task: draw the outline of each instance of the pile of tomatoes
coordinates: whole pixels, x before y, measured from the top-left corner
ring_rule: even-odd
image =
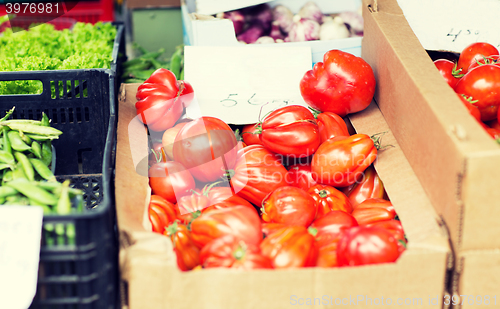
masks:
[[[450,60],[444,59],[437,59],[434,62],[440,73],[459,96],[471,114],[485,129],[494,139],[500,142],[500,126],[499,122],[500,114],[500,60],[499,52],[496,47],[488,43],[478,42],[470,45],[465,48],[460,55],[456,63]]]
[[[321,111],[295,105],[278,108],[257,123],[240,128],[242,140],[238,139],[231,127],[220,119],[209,117],[187,120],[164,121],[158,115],[169,113],[177,105],[186,107],[192,98],[193,89],[186,81],[176,81],[168,70],[158,70],[139,87],[137,111],[146,125],[153,120],[153,129],[162,135],[162,142],[150,158],[149,181],[152,191],[148,212],[153,231],[171,239],[179,268],[184,271],[201,268],[222,267],[243,269],[352,266],[396,261],[406,246],[404,230],[373,166],[377,153],[377,139],[364,134],[350,134],[341,116],[367,108],[373,96],[375,82],[371,68],[360,58],[337,51],[331,51],[325,55],[325,62],[316,64],[313,70],[306,73],[300,85],[305,101]],[[151,104],[156,113],[145,117],[144,99],[154,102],[166,101],[166,108]],[[325,97],[325,84],[336,101]],[[358,74],[342,74],[342,70],[355,70]],[[345,97],[338,97],[343,90]],[[161,83],[169,83],[165,88]]]

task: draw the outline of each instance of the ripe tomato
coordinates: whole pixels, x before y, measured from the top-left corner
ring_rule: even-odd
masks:
[[[241,135],[245,144],[248,146],[256,144],[261,145],[262,145],[262,143],[260,139],[260,134],[258,133],[261,129],[260,125],[256,124],[250,124],[243,127]]]
[[[395,218],[396,213],[392,204],[390,201],[382,199],[375,199],[371,198],[373,199],[368,199],[356,206],[352,213],[352,214],[357,221],[359,225],[365,225],[379,221],[391,220]]]
[[[296,157],[307,157],[313,154],[320,145],[320,140],[319,129],[313,114],[307,108],[297,105],[290,105],[276,110],[270,113],[263,121],[261,125],[262,130],[260,134],[260,139],[263,145],[271,151],[279,154]]]
[[[362,134],[355,134],[348,137],[336,137],[323,142],[314,155],[311,164],[313,176],[318,183],[339,187],[343,187],[348,186],[354,183],[363,176],[363,173],[367,167],[371,165],[376,158],[377,154],[377,150],[373,142],[368,135]]]
[[[259,245],[263,237],[261,229],[261,223],[258,214],[247,207],[243,206],[236,206],[228,208],[213,210],[205,212],[200,216],[191,222],[191,228],[193,239],[196,245],[201,248],[213,239],[229,234],[231,234],[248,244]]]
[[[481,120],[484,121],[495,119],[496,115],[496,110],[493,115],[481,111],[486,108],[494,107],[498,108],[500,104],[500,66],[499,66],[489,64],[478,67],[472,70],[460,79],[455,88],[456,93],[465,95],[478,101],[473,104],[478,107],[481,113]]]
[[[186,225],[180,224],[176,221],[175,221],[162,233],[171,239],[173,246],[174,251],[176,255],[178,267],[183,271],[187,271],[192,269],[200,264],[200,251],[198,247],[194,244],[191,234]]]
[[[282,223],[268,223],[264,221],[263,222],[262,224],[261,224],[264,237],[266,237],[282,228],[287,227],[287,225]]]
[[[324,54],[323,62],[319,62],[314,65],[313,69],[305,73],[300,83],[300,90],[305,102],[315,109],[325,112],[332,112],[342,117],[350,113],[354,113],[365,109],[370,103],[374,95],[376,83],[372,68],[361,58],[339,50],[331,50]]]
[[[498,140],[500,137],[500,129],[494,128],[487,128],[486,130],[487,132],[493,139]]]
[[[458,95],[458,96],[461,100],[470,113],[477,121],[481,122],[481,114],[477,106],[476,106],[472,103],[477,101],[472,101],[472,99],[470,98],[466,99],[463,95]]]
[[[438,59],[433,62],[447,83],[453,88],[454,88],[459,79],[455,77],[453,73],[455,72],[455,63],[449,60],[445,59]]]
[[[500,129],[500,124],[496,118],[495,120],[493,120],[487,123],[488,126],[492,128],[499,129]]]
[[[332,112],[324,112],[317,115],[317,120],[321,141],[321,143],[331,138],[338,136],[348,136],[350,135],[348,131],[347,126],[342,117]]]
[[[183,126],[185,126],[186,122],[181,122],[170,128],[165,131],[162,136],[162,145],[167,157],[171,160],[174,160],[173,153],[173,148],[175,139],[178,133]]]
[[[168,225],[176,220],[178,216],[178,211],[174,204],[171,203],[162,197],[158,195],[152,195],[150,201],[149,205],[148,210],[149,217],[152,224],[153,231],[159,233],[163,233],[164,230]]]
[[[318,253],[318,248],[314,238],[304,226],[288,226],[268,235],[262,242],[260,246],[263,255],[269,257],[272,261],[274,268],[314,267],[316,262]]]
[[[406,240],[404,231],[401,222],[398,220],[389,220],[385,221],[381,221],[375,222],[371,224],[365,225],[368,227],[374,227],[383,228],[389,231],[403,247],[404,248],[406,244]]]
[[[214,239],[202,248],[200,255],[201,263],[204,268],[222,267],[246,270],[254,269],[273,268],[271,261],[268,257],[262,255],[259,246],[247,244],[232,235],[227,235]]]
[[[311,164],[302,164],[298,163],[300,164],[296,164],[289,166],[288,171],[285,177],[286,181],[288,185],[300,188],[307,191],[310,187],[317,184],[312,175],[311,168]]]
[[[294,225],[307,227],[312,223],[316,215],[317,209],[317,203],[306,191],[296,187],[288,186],[284,186],[276,189],[263,200],[262,205],[262,218],[264,222],[281,223],[288,225]]]
[[[177,208],[179,212],[179,219],[185,224],[189,224],[193,220],[199,216],[203,210],[210,206],[209,200],[206,196],[198,194],[190,194],[192,195],[187,195],[180,198],[177,203]]]
[[[370,198],[383,198],[385,192],[383,183],[374,169],[373,164],[365,170],[363,178],[359,182],[355,183],[351,190],[349,191],[347,195],[354,209],[357,205]]]
[[[472,70],[472,69],[481,65],[488,64],[494,64],[498,66],[500,66],[500,56],[498,55],[490,55],[492,56],[485,57],[475,61],[477,62],[472,63],[468,69],[468,71]]]
[[[311,225],[309,229],[314,229],[316,239],[320,247],[327,244],[331,241],[338,241],[342,235],[345,231],[352,227],[358,226],[356,219],[351,215],[345,212],[337,210],[335,210],[328,213],[320,218],[315,220]]]
[[[287,172],[286,168],[282,165],[280,159],[277,155],[270,152],[261,145],[252,145],[247,147],[243,148],[238,151],[237,163],[234,169],[234,173],[230,181],[235,193],[239,196],[258,206],[262,205],[262,201],[270,192],[279,187],[287,185],[285,177]]]
[[[175,139],[173,150],[174,160],[182,164],[190,171],[194,178],[202,182],[214,181],[223,176],[226,171],[233,168],[236,160],[236,155],[237,151],[236,147],[237,143],[236,138],[232,130],[226,123],[219,119],[211,117],[202,117],[188,123],[180,129]]]
[[[316,202],[318,210],[316,215],[316,219],[323,217],[326,214],[332,211],[339,210],[347,213],[351,213],[353,209],[351,203],[346,195],[332,186],[318,184],[313,186],[307,191]]]
[[[337,260],[338,266],[351,266],[382,263],[387,263],[396,261],[402,252],[397,240],[390,232],[383,228],[359,226],[351,228],[344,233],[339,241],[337,249]]]
[[[478,43],[473,43],[468,46],[461,52],[457,65],[457,70],[460,70],[460,74],[466,74],[470,66],[478,60],[483,59],[483,56],[487,57],[493,55],[499,55],[497,48],[492,45],[488,43],[480,42],[476,42]]]
[[[148,171],[149,179],[149,183],[153,194],[160,195],[168,201],[172,203],[176,203],[177,199],[185,195],[189,194],[191,190],[195,188],[195,182],[189,171],[185,169],[181,163],[170,161],[165,162],[159,162],[151,166]]]

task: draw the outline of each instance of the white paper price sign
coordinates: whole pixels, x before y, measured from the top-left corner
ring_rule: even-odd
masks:
[[[275,46],[264,46],[260,45],[246,46],[215,47],[185,46],[185,80],[193,86],[195,98],[186,110],[187,118],[197,118],[203,116],[212,116],[232,124],[248,124],[258,122],[259,117],[277,108],[289,105],[300,105],[307,106],[300,93],[300,81],[305,73],[312,68],[311,47],[287,47],[279,45]]]
[[[25,206],[0,206],[0,308],[17,309],[26,309],[31,304],[36,291],[36,287],[38,270],[40,249],[40,243],[43,215],[43,211],[41,207]]]
[[[499,34],[500,24],[500,1],[496,0],[422,0],[418,1],[410,0],[398,0],[398,3],[402,10],[410,26],[424,48],[430,50],[440,50],[451,51],[459,53],[467,46],[475,42],[487,42],[500,49],[500,38]]]

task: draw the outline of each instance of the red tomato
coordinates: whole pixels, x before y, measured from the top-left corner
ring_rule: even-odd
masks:
[[[148,128],[154,131],[163,131],[173,126],[183,113],[183,108],[187,106],[192,100],[194,96],[193,88],[190,84],[184,81],[177,81],[175,75],[170,71],[162,68],[157,70],[142,84],[138,88],[136,95],[138,101],[135,105],[137,113],[141,122],[148,125]]]
[[[282,223],[268,223],[264,221],[263,222],[262,224],[261,224],[264,237],[266,237],[282,228],[287,227],[287,225]]]
[[[463,95],[458,95],[458,96],[461,100],[470,113],[477,121],[481,122],[481,114],[477,106],[476,106],[472,103],[477,101],[472,101],[472,99],[470,98],[466,99]]]
[[[362,134],[355,134],[348,137],[336,137],[328,140],[321,144],[313,157],[311,164],[313,176],[318,183],[339,187],[343,187],[348,186],[354,183],[363,176],[363,173],[367,167],[371,165],[376,158],[377,154],[377,150],[373,142],[368,135]]]
[[[245,144],[248,146],[256,144],[261,145],[262,145],[262,143],[260,139],[260,134],[258,133],[261,129],[260,125],[256,124],[250,124],[243,127],[241,135]]]
[[[284,186],[278,188],[265,198],[262,204],[262,218],[265,222],[278,223],[282,223],[288,225],[294,225],[306,227],[310,225],[316,216],[317,208],[316,202],[306,191],[296,187],[288,186]]]
[[[332,186],[318,184],[313,186],[307,191],[316,202],[318,210],[316,216],[317,219],[322,217],[326,214],[332,211],[339,210],[347,213],[351,213],[353,209],[351,203],[346,195]]]
[[[167,157],[171,160],[174,160],[173,153],[173,148],[175,139],[178,133],[183,126],[185,126],[186,122],[181,122],[170,128],[165,131],[162,136],[162,145]]]
[[[500,56],[498,55],[490,55],[492,56],[485,57],[479,60],[476,60],[476,62],[472,63],[468,69],[468,71],[472,70],[472,69],[481,65],[488,64],[493,64],[499,66],[500,66]]]
[[[496,115],[496,111],[492,115],[481,110],[495,106],[497,109],[500,104],[500,66],[493,65],[489,64],[480,66],[472,70],[460,79],[455,88],[456,93],[465,95],[478,101],[473,104],[478,107],[481,113],[481,120],[484,121],[495,119]]]
[[[487,128],[486,130],[491,137],[496,140],[498,140],[500,137],[500,129],[494,128]]]
[[[323,62],[319,62],[314,65],[313,69],[305,73],[300,83],[300,90],[305,102],[315,109],[325,112],[332,112],[342,117],[350,113],[354,113],[365,109],[370,103],[374,95],[376,83],[372,68],[361,58],[339,50],[331,50],[324,54]]]
[[[167,156],[163,148],[163,146],[161,142],[154,142],[152,146],[153,146],[150,152],[149,157],[149,165],[152,165],[158,162],[164,161],[163,162],[167,161]]]
[[[320,145],[320,140],[319,129],[313,114],[305,107],[297,105],[290,105],[276,110],[270,113],[263,121],[261,125],[262,131],[260,135],[260,139],[263,145],[271,151],[279,154],[296,157],[307,157],[313,154]]]
[[[370,198],[383,198],[385,192],[383,183],[374,169],[373,164],[365,170],[363,178],[358,182],[354,184],[354,185],[347,195],[353,207],[355,209],[357,205]]]
[[[492,128],[499,129],[500,129],[500,124],[496,118],[495,120],[493,120],[487,123],[488,126]]]
[[[231,234],[248,244],[259,245],[263,237],[261,229],[261,223],[258,214],[247,207],[243,206],[235,206],[228,208],[213,210],[205,212],[200,216],[191,222],[191,232],[195,243],[201,248],[213,239],[229,234]]]
[[[193,178],[189,172],[184,167],[181,163],[170,161],[165,162],[160,162],[155,164],[150,167],[148,172],[149,176],[149,183],[153,194],[160,195],[168,201],[172,203],[176,203],[177,199],[185,195],[189,194],[191,190],[195,188],[195,183]]]
[[[183,271],[191,270],[192,269],[200,264],[200,251],[193,241],[191,234],[188,229],[186,225],[180,224],[174,222],[164,231],[164,235],[170,237],[172,241],[173,247],[177,257],[177,263],[179,268]]]
[[[435,66],[436,66],[440,73],[448,84],[453,88],[454,88],[459,79],[455,77],[453,73],[455,72],[455,63],[449,60],[445,59],[439,59],[434,61]]]
[[[226,235],[211,241],[202,248],[200,255],[201,263],[204,268],[222,267],[246,270],[254,269],[273,268],[271,261],[268,257],[262,255],[259,246],[247,244],[232,235]]]
[[[252,145],[239,150],[236,165],[234,169],[234,173],[230,181],[235,193],[239,196],[258,206],[262,205],[262,200],[271,192],[279,187],[287,185],[285,177],[287,172],[286,168],[282,165],[278,156],[270,152],[261,145]]]
[[[468,46],[464,49],[460,55],[457,65],[457,70],[460,70],[460,74],[465,74],[468,72],[468,68],[474,63],[478,60],[483,59],[483,56],[487,57],[493,55],[498,55],[499,53],[497,49],[492,45],[488,43],[480,42],[476,42],[478,43],[473,43]]]
[[[150,201],[149,205],[148,210],[149,217],[152,224],[153,231],[159,233],[163,233],[164,229],[171,223],[177,219],[178,213],[177,209],[174,204],[171,203],[162,197],[158,195],[152,195]]]
[[[314,238],[304,226],[288,226],[277,231],[267,236],[262,242],[260,246],[263,255],[269,257],[272,261],[274,268],[314,267],[316,262],[318,253],[318,249]]]
[[[175,139],[173,150],[174,160],[182,164],[190,171],[194,178],[202,182],[208,182],[217,180],[224,175],[226,171],[233,168],[236,160],[237,149],[236,148],[237,140],[231,128],[226,123],[219,119],[211,117],[202,117],[188,123],[180,129]]]
[[[335,113],[331,112],[324,112],[317,115],[317,120],[321,141],[321,143],[331,138],[338,136],[348,136],[350,135],[348,131],[347,126],[343,119]]]
[[[337,251],[337,260],[338,266],[351,266],[382,263],[387,263],[396,261],[401,254],[402,250],[394,236],[390,232],[383,228],[359,226],[360,227],[354,227],[346,231],[342,236],[338,244]]]
[[[288,171],[285,177],[286,181],[288,185],[300,188],[307,191],[309,188],[318,183],[314,179],[311,172],[311,164],[302,164],[298,163],[300,164],[296,164],[289,166]]]
[[[359,225],[365,225],[373,223],[379,221],[391,220],[395,218],[396,213],[392,204],[390,201],[382,199],[368,199],[356,206],[357,207],[353,210],[352,214],[357,221]]]
[[[484,108],[479,108],[479,109],[481,116],[481,121],[484,122],[490,121],[496,119],[497,115],[498,117],[499,105],[495,105],[497,106],[491,106]]]
[[[381,221],[375,222],[371,224],[365,225],[368,227],[374,227],[383,228],[389,231],[403,247],[404,248],[406,244],[405,234],[401,223],[399,220],[388,220],[386,221]]]
[[[179,218],[184,224],[189,224],[193,220],[199,216],[203,210],[210,206],[210,203],[208,197],[198,194],[193,194],[184,196],[179,199],[177,203],[177,208],[180,213]]]

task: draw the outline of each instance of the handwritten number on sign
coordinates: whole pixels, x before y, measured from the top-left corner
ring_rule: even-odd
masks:
[[[463,31],[461,30],[457,33],[456,34],[452,34],[453,30],[453,28],[452,28],[447,35],[448,36],[454,36],[453,40],[451,41],[454,42],[455,42],[457,38],[460,34]]]
[[[229,93],[228,98],[225,99],[220,101],[221,103],[224,102],[223,105],[225,107],[232,107],[236,105],[237,105],[237,101],[233,99],[230,98],[233,96],[237,96],[237,94],[230,94]],[[227,102],[233,102],[231,103],[225,103]]]

